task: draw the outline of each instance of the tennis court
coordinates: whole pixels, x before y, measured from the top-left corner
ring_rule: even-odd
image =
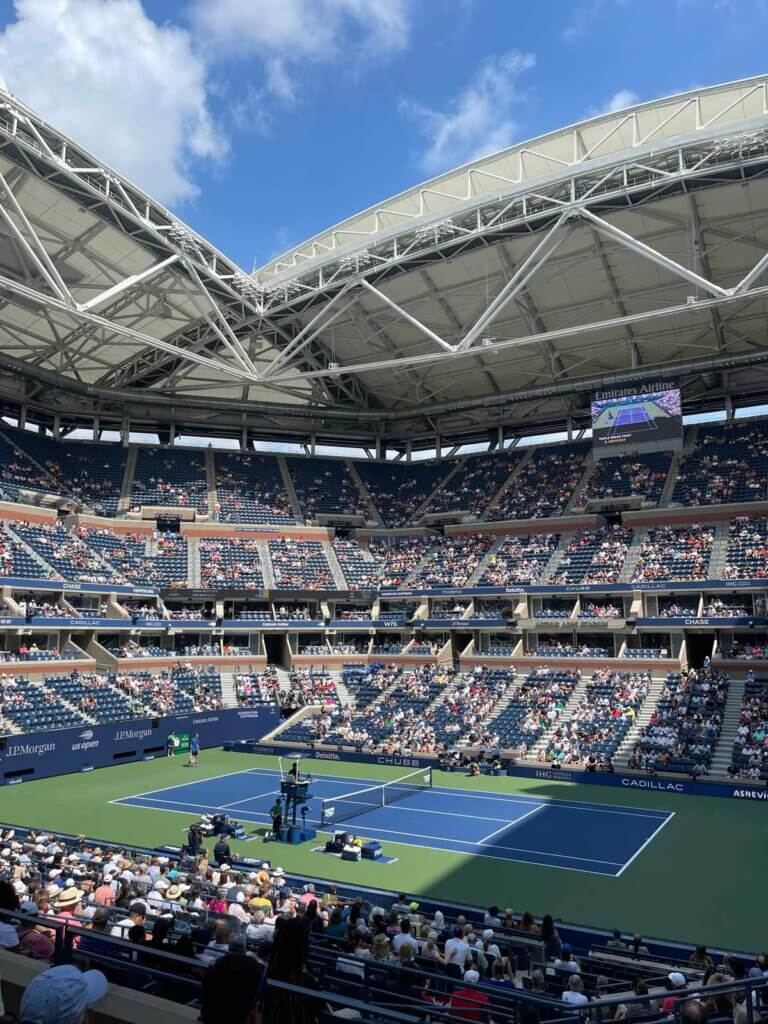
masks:
[[[620,877],[671,819],[673,812],[641,808],[600,805],[445,787],[433,787],[428,768],[382,786],[380,780],[343,778],[314,774],[310,788],[314,798],[310,803],[307,820],[326,832],[340,827],[393,846],[389,853],[396,858],[398,845],[434,849],[615,877]],[[222,811],[244,824],[263,827],[270,823],[269,810],[280,787],[280,772],[264,769],[249,769],[216,777],[123,797],[110,803],[192,816]]]

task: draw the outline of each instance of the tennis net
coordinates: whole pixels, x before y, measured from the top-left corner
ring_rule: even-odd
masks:
[[[322,800],[321,825],[331,824],[335,825],[366,813],[374,809],[388,806],[424,790],[432,788],[432,767],[426,767],[389,782]]]

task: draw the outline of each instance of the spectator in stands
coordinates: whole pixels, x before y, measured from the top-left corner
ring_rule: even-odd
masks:
[[[250,1024],[254,1021],[257,1002],[262,982],[261,973],[255,969],[254,959],[242,953],[231,952],[218,958],[205,973],[201,993],[200,1018],[201,1024],[220,1024],[225,1019],[227,1024]]]
[[[584,984],[580,975],[577,973],[571,976],[568,980],[568,985],[562,996],[562,1001],[571,1005],[577,1006],[586,1005],[589,1001],[584,992]]]
[[[315,986],[314,980],[307,975],[305,968],[307,953],[306,933],[297,919],[282,917],[276,923],[274,939],[266,971],[266,980],[276,980],[299,986]],[[289,991],[278,989],[267,984],[261,1003],[263,1024],[311,1024],[313,1016],[313,1004],[303,996]]]
[[[71,964],[52,967],[38,975],[27,985],[21,1000],[19,1015],[19,1024],[83,1024],[87,1010],[107,994],[108,985],[105,975],[97,970],[81,972]]]
[[[460,1020],[484,1023],[490,1021],[490,999],[487,993],[476,987],[480,980],[479,972],[473,968],[464,972],[463,979],[464,985],[453,990],[450,1002],[450,1009],[452,1016]]]
[[[131,904],[127,917],[120,920],[112,927],[111,934],[116,937],[122,938],[126,938],[128,933],[131,928],[137,925],[145,928],[147,916],[147,905],[141,901],[136,901]]]

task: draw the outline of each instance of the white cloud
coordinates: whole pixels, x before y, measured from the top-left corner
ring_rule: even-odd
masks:
[[[279,98],[290,101],[295,97],[294,70],[303,62],[324,63],[339,62],[342,58],[347,63],[400,50],[407,45],[410,27],[409,16],[412,0],[194,0],[192,18],[202,44],[213,57],[259,57],[265,61],[267,87]]]
[[[640,98],[638,94],[628,89],[622,89],[615,92],[604,104],[590,109],[590,116],[597,116],[602,114],[611,113],[621,110],[634,105],[640,102]]]
[[[485,61],[468,85],[451,101],[448,112],[436,111],[408,100],[401,101],[400,110],[413,119],[428,143],[418,161],[426,173],[436,173],[507,147],[513,142],[518,132],[518,125],[513,115],[514,108],[526,98],[518,85],[519,76],[535,66],[535,55],[513,51]]]
[[[191,173],[194,160],[216,158],[227,146],[209,110],[205,62],[195,53],[189,32],[176,27],[156,24],[146,15],[139,0],[15,0],[16,19],[0,33],[0,79],[21,100],[160,200],[172,204],[195,198],[198,192]]]

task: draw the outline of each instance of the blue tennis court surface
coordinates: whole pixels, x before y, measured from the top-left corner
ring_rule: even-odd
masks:
[[[614,421],[614,425],[620,425],[641,422],[651,422],[651,416],[643,405],[631,406],[621,408],[618,412]]]
[[[545,799],[441,787],[415,791],[393,805],[376,807],[339,826],[360,835],[386,842],[542,865],[618,877],[673,817],[673,812]],[[251,769],[118,799],[111,803],[192,815],[223,811],[236,820],[262,826],[270,822],[268,811],[279,789],[280,773],[264,769]],[[350,779],[315,774],[310,788],[314,796],[307,821],[319,822],[321,800],[335,799],[366,785],[377,786],[382,780]]]

